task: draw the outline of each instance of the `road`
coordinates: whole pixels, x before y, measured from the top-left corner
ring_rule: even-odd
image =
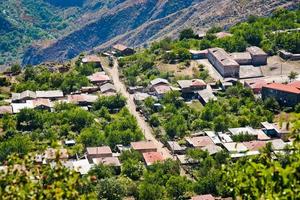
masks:
[[[127,100],[127,106],[131,114],[135,116],[140,127],[144,134],[145,139],[154,142],[154,143],[157,147],[158,152],[161,152],[165,159],[166,158],[173,158],[170,152],[167,148],[163,147],[163,144],[158,140],[155,137],[152,133],[152,129],[149,125],[144,119],[142,115],[138,112],[136,110],[136,106],[133,100],[133,96],[129,94],[124,83],[120,80],[119,76],[118,63],[116,59],[114,59],[114,64],[112,68],[104,68],[107,72],[112,78],[117,91],[121,93]]]

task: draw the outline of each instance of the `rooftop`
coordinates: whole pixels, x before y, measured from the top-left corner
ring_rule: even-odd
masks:
[[[191,200],[215,200],[215,199],[211,194],[207,194],[205,195],[200,195],[192,197]]]
[[[203,80],[199,79],[195,79],[191,80],[181,80],[177,81],[178,85],[182,88],[198,87],[206,86],[206,84]]]
[[[250,46],[252,47],[248,47],[246,50],[252,55],[262,55],[267,56],[267,54],[260,48],[256,46]]]
[[[213,48],[209,49],[209,53],[210,51],[216,58],[219,62],[221,62],[224,67],[228,66],[232,67],[230,66],[239,66],[239,65],[234,59],[229,56],[229,55],[224,49],[220,48]]]
[[[269,83],[271,84],[264,85],[263,88],[265,88],[281,91],[289,93],[298,94],[300,94],[300,89],[297,88],[293,86],[279,83]]]
[[[287,85],[295,87],[299,89],[300,89],[300,81],[295,81],[290,83]]]
[[[265,147],[267,142],[263,141],[250,141],[248,142],[243,142],[244,145],[251,151],[257,151],[264,147]]]
[[[201,149],[205,151],[209,151],[207,152],[211,155],[213,155],[223,150],[221,147],[214,144],[209,144],[211,145],[208,145],[202,148]]]
[[[93,74],[89,76],[88,75],[88,79],[92,82],[100,82],[109,81],[110,79],[110,77],[103,72],[97,72]]]
[[[91,168],[91,166],[88,160],[87,159],[83,159],[83,160],[74,161],[72,162],[73,168],[76,172],[78,172],[82,175],[88,174],[88,173]]]
[[[58,149],[48,148],[45,152],[45,158],[49,160],[53,160],[56,159],[57,155],[59,158],[60,159],[67,159],[69,157],[67,149]]]
[[[147,98],[151,96],[150,95],[146,93],[142,93],[138,92],[134,94],[134,99],[137,101],[143,101]]]
[[[116,90],[114,85],[110,83],[107,83],[105,84],[101,86],[100,85],[100,90],[103,94],[104,93],[110,90],[114,90],[115,91]]]
[[[100,58],[96,55],[88,55],[83,58],[82,59],[83,64],[84,63],[93,62],[93,63],[98,62],[100,63],[101,62]]]
[[[262,79],[257,79],[259,80],[246,80],[245,83],[252,89],[260,89],[265,85],[267,85],[267,81],[266,81]]]
[[[36,98],[59,98],[64,97],[63,92],[60,90],[50,90],[48,91],[36,91]]]
[[[0,106],[0,114],[6,114],[4,113],[12,114],[13,110],[12,111],[12,106]]]
[[[108,146],[102,146],[100,147],[87,147],[87,154],[90,155],[97,155],[108,154],[112,154],[111,148]]]
[[[117,50],[122,51],[126,50],[128,47],[122,44],[117,44],[112,47]]]
[[[147,166],[151,165],[157,162],[163,161],[164,159],[163,155],[159,152],[146,152],[148,153],[143,153],[143,157],[145,161]]]
[[[151,87],[152,86],[163,83],[164,84],[165,84],[169,85],[169,81],[165,79],[159,78],[157,78],[151,81],[150,82]]]
[[[141,141],[137,142],[131,142],[131,147],[135,150],[146,150],[157,149],[156,145],[151,141]]]
[[[223,143],[224,147],[230,152],[245,152],[249,149],[242,143],[231,142],[229,143]]]
[[[121,164],[118,158],[116,157],[106,157],[102,158],[93,158],[93,163],[97,165],[101,164],[111,166],[121,166]]]
[[[154,86],[154,89],[157,94],[164,94],[172,90],[172,88],[168,85],[157,85],[159,86]]]
[[[233,52],[235,53],[231,53],[230,56],[231,57],[235,60],[251,60],[252,58],[249,52]]]
[[[187,137],[186,140],[188,143],[194,147],[203,147],[214,144],[212,140],[211,141],[210,137],[206,136],[200,136],[198,137]]]
[[[82,102],[87,102],[91,103],[95,102],[98,98],[98,96],[94,95],[84,94],[81,94],[77,95],[68,95],[68,102],[70,103],[74,103],[74,104]]]
[[[213,91],[208,89],[203,89],[205,90],[201,90],[197,92],[200,97],[206,102],[204,103],[208,103],[210,99],[211,100],[215,100],[213,101],[217,100],[217,98],[213,93]]]

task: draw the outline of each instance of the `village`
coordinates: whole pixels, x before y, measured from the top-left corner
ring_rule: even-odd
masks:
[[[86,175],[95,165],[103,164],[111,167],[120,172],[122,163],[118,157],[124,152],[134,150],[142,155],[144,165],[148,167],[156,163],[169,159],[175,160],[179,162],[182,170],[181,174],[193,179],[189,167],[197,165],[199,161],[194,160],[186,154],[190,149],[199,149],[207,152],[212,156],[223,151],[228,153],[232,159],[259,155],[261,149],[270,144],[272,149],[274,158],[282,153],[293,142],[290,138],[292,127],[288,121],[282,123],[276,122],[261,121],[259,129],[250,126],[238,127],[230,127],[225,131],[218,131],[207,129],[196,131],[186,136],[169,138],[169,140],[161,140],[155,137],[152,127],[149,122],[149,116],[145,110],[145,101],[150,98],[155,102],[153,109],[159,111],[164,109],[164,105],[159,102],[172,90],[180,93],[179,100],[187,104],[197,103],[202,107],[211,102],[217,100],[220,92],[224,92],[229,88],[241,84],[252,91],[256,99],[263,99],[274,98],[281,106],[294,107],[300,103],[300,81],[297,77],[287,78],[288,74],[294,71],[300,73],[299,62],[300,56],[281,51],[279,53],[282,68],[286,68],[285,63],[290,68],[288,73],[273,75],[266,68],[273,66],[268,63],[271,58],[260,48],[255,46],[248,47],[246,52],[228,53],[223,48],[210,48],[206,50],[189,50],[191,61],[200,64],[208,71],[212,79],[208,82],[198,78],[177,80],[171,84],[168,79],[159,77],[150,81],[146,87],[142,85],[129,86],[124,84],[124,79],[119,73],[120,68],[118,60],[125,56],[133,55],[135,50],[118,43],[109,51],[99,54],[93,54],[82,56],[79,65],[91,64],[96,67],[97,71],[87,77],[90,85],[82,87],[78,90],[70,93],[65,93],[61,90],[25,91],[18,93],[12,93],[10,99],[2,100],[9,105],[0,106],[0,116],[19,114],[22,109],[29,109],[44,110],[50,112],[55,112],[55,104],[62,103],[74,104],[89,112],[99,96],[110,96],[121,95],[127,98],[127,106],[132,115],[136,117],[138,124],[144,135],[144,140],[131,142],[127,147],[121,144],[113,146],[96,146],[86,147],[83,155],[70,156],[67,150],[78,142],[73,138],[60,141],[58,149],[50,147],[43,152],[37,154],[35,160],[36,164],[55,164],[57,157],[67,167],[76,171],[82,175]],[[192,200],[207,199],[217,199],[209,194],[192,197]],[[229,33],[222,32],[217,34],[218,37],[230,37]],[[14,76],[7,72],[5,76]],[[268,75],[263,75],[266,70]],[[292,70],[290,66],[295,66]]]

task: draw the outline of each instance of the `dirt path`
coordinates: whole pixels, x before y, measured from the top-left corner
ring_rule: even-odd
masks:
[[[136,106],[133,100],[133,96],[129,94],[124,83],[120,80],[119,76],[118,63],[115,59],[114,62],[114,66],[111,68],[106,68],[105,70],[109,73],[112,78],[117,91],[121,93],[127,100],[127,106],[131,114],[135,116],[140,127],[144,134],[145,139],[151,141],[153,141],[157,147],[158,151],[162,153],[165,158],[172,158],[172,156],[170,152],[167,148],[163,147],[163,144],[155,138],[155,137],[152,133],[152,129],[144,119],[142,115],[138,112],[136,110]]]

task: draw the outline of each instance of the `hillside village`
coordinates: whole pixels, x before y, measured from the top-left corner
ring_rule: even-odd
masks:
[[[198,200],[203,199],[235,199],[237,194],[218,188],[225,182],[217,172],[223,170],[222,165],[235,166],[228,163],[240,163],[248,159],[257,159],[268,154],[274,162],[281,159],[283,155],[291,155],[300,132],[299,120],[300,104],[300,52],[290,52],[286,49],[281,49],[271,55],[258,45],[247,45],[244,51],[230,52],[222,47],[195,48],[187,44],[202,42],[212,35],[216,39],[236,37],[231,33],[220,30],[213,33],[186,34],[183,30],[179,41],[163,40],[155,43],[147,49],[135,49],[122,44],[116,44],[106,51],[82,54],[72,61],[61,63],[46,63],[36,67],[28,66],[22,69],[16,65],[1,75],[1,104],[0,108],[2,140],[0,146],[0,154],[1,170],[7,171],[10,167],[5,162],[13,152],[22,155],[31,154],[34,165],[57,165],[58,162],[68,169],[76,171],[82,177],[91,176],[95,179],[124,175],[136,184],[141,184],[135,193],[128,192],[121,197],[116,195],[115,199],[121,199],[125,196],[140,199],[163,199],[163,195],[167,195],[169,199],[176,199],[180,196],[184,199]],[[145,192],[141,187],[151,188],[154,184],[149,176],[157,181],[161,178],[159,173],[171,173],[176,182],[186,183],[185,187],[178,186],[182,191],[172,191],[171,177],[161,183],[167,192],[159,192],[154,196],[156,190]],[[280,30],[282,34],[291,32],[299,34],[299,28]],[[177,49],[164,47],[179,44],[186,47]],[[110,199],[102,193],[100,199]],[[192,183],[196,185],[192,189],[187,186]],[[210,176],[216,176],[221,179],[213,180]],[[166,166],[174,166],[174,172]],[[215,186],[208,186],[210,182]]]

